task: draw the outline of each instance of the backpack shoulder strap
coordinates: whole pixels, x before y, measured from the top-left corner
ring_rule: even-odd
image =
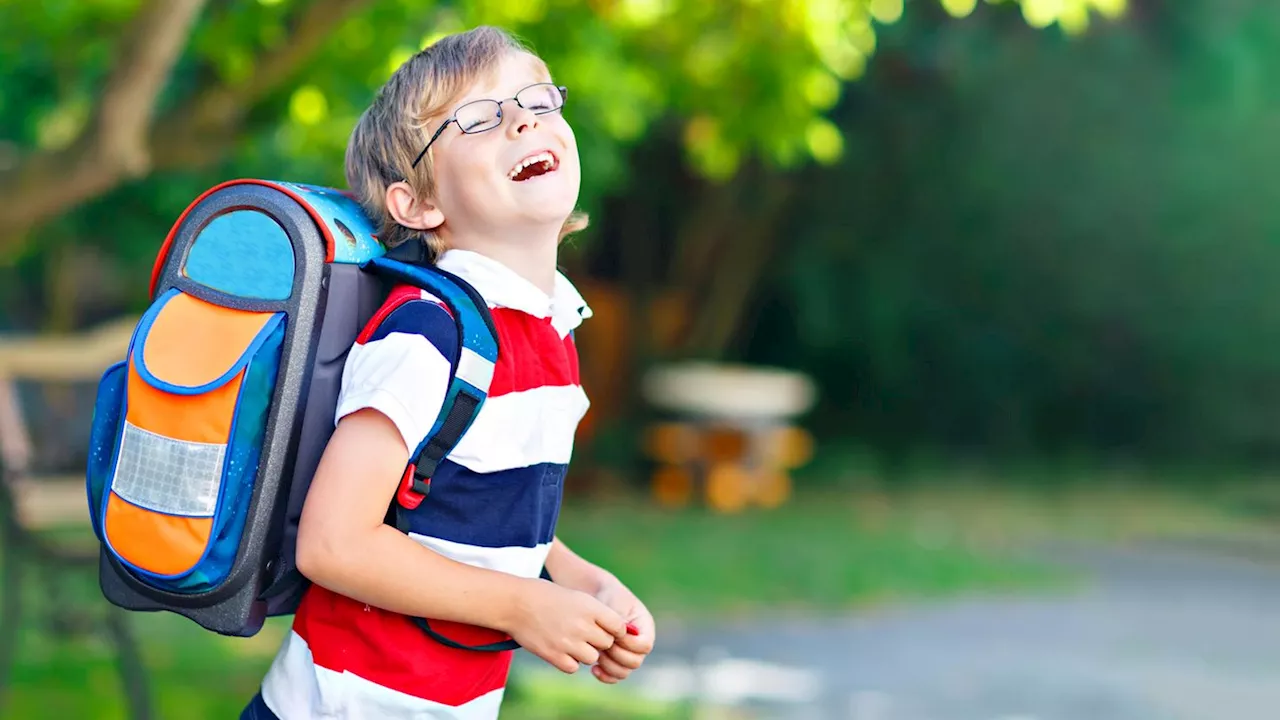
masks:
[[[459,334],[458,354],[451,367],[451,375],[446,398],[431,430],[414,451],[397,493],[396,502],[389,513],[397,528],[404,532],[408,530],[402,509],[415,509],[429,492],[431,478],[441,461],[451,452],[474,421],[487,397],[499,351],[496,328],[486,303],[476,290],[460,278],[425,262],[418,243],[410,242],[368,262],[366,268],[390,280],[418,287],[431,293],[443,302],[453,317]],[[452,648],[484,652],[498,652],[520,648],[514,639],[472,646],[459,643],[435,631],[425,618],[412,618],[415,624],[437,642]]]
[[[443,302],[454,320],[458,335],[458,353],[451,366],[449,384],[444,402],[431,430],[411,452],[412,461],[406,471],[396,500],[407,509],[415,509],[428,492],[430,479],[441,462],[457,444],[471,425],[486,400],[498,355],[498,343],[495,324],[484,300],[468,283],[454,275],[431,265],[408,262],[390,253],[367,262],[366,268],[392,281],[411,285],[427,291]]]

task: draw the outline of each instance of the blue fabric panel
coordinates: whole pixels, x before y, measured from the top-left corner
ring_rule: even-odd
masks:
[[[338,264],[361,264],[385,253],[385,249],[374,236],[376,229],[355,200],[346,194],[335,189],[301,183],[275,181],[281,186],[297,193],[299,197],[312,207],[326,226],[334,241],[334,262]]]
[[[219,216],[207,225],[193,243],[184,268],[184,274],[194,281],[209,288],[240,297],[268,300],[286,300],[292,292],[295,266],[293,246],[283,228],[267,215],[253,210],[238,210]]]
[[[112,473],[122,425],[123,404],[127,379],[127,361],[122,361],[111,366],[104,374],[98,386],[91,429],[89,452],[86,471],[86,487],[89,513],[93,529],[102,540],[102,519],[103,495]]]

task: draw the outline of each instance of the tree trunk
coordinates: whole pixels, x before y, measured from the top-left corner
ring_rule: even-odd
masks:
[[[15,168],[0,175],[0,230],[6,238],[3,246],[10,246],[39,222],[106,192],[125,180],[149,173],[151,154],[147,140],[158,98],[182,52],[205,0],[149,0],[139,11],[119,42],[117,57],[89,125],[79,139],[64,150],[32,153],[22,157]],[[12,254],[14,248],[0,246],[0,254]]]
[[[669,353],[679,357],[695,357],[713,360],[723,358],[740,333],[753,297],[758,291],[767,266],[775,255],[785,234],[779,225],[795,191],[796,179],[776,172],[752,169],[745,170],[725,185],[710,187],[680,231],[677,261],[671,269],[674,291],[686,306],[686,322],[681,326]]]
[[[221,159],[242,128],[243,120],[256,103],[292,79],[341,23],[368,0],[315,0],[301,9],[289,35],[290,41],[254,59],[255,74],[250,81],[230,87],[213,80],[154,123],[155,103],[188,41],[192,27],[206,0],[150,0],[138,13],[120,43],[120,53],[87,131],[66,150],[27,153],[12,170],[0,172],[0,257],[16,257],[30,239],[30,231],[47,220],[115,189],[121,184],[154,171],[199,167]]]

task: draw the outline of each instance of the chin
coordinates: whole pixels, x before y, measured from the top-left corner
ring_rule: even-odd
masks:
[[[566,209],[558,208],[541,208],[529,209],[521,215],[523,221],[535,226],[562,226],[577,207],[568,205]]]
[[[518,213],[533,222],[540,224],[563,223],[577,208],[578,196],[576,184],[572,188],[564,187],[562,183],[544,182],[534,187],[519,188],[519,192],[512,193],[512,201],[518,209]]]

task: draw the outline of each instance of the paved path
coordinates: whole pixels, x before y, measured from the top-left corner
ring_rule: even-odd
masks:
[[[830,620],[790,619],[765,624],[738,622],[716,627],[682,628],[669,623],[661,629],[660,647],[631,684],[653,696],[707,698],[746,709],[745,717],[808,720],[1256,720],[1280,718],[1280,566],[1162,549],[1056,551],[1052,559],[1086,571],[1093,582],[1068,596],[980,598],[929,605],[911,605]]]

